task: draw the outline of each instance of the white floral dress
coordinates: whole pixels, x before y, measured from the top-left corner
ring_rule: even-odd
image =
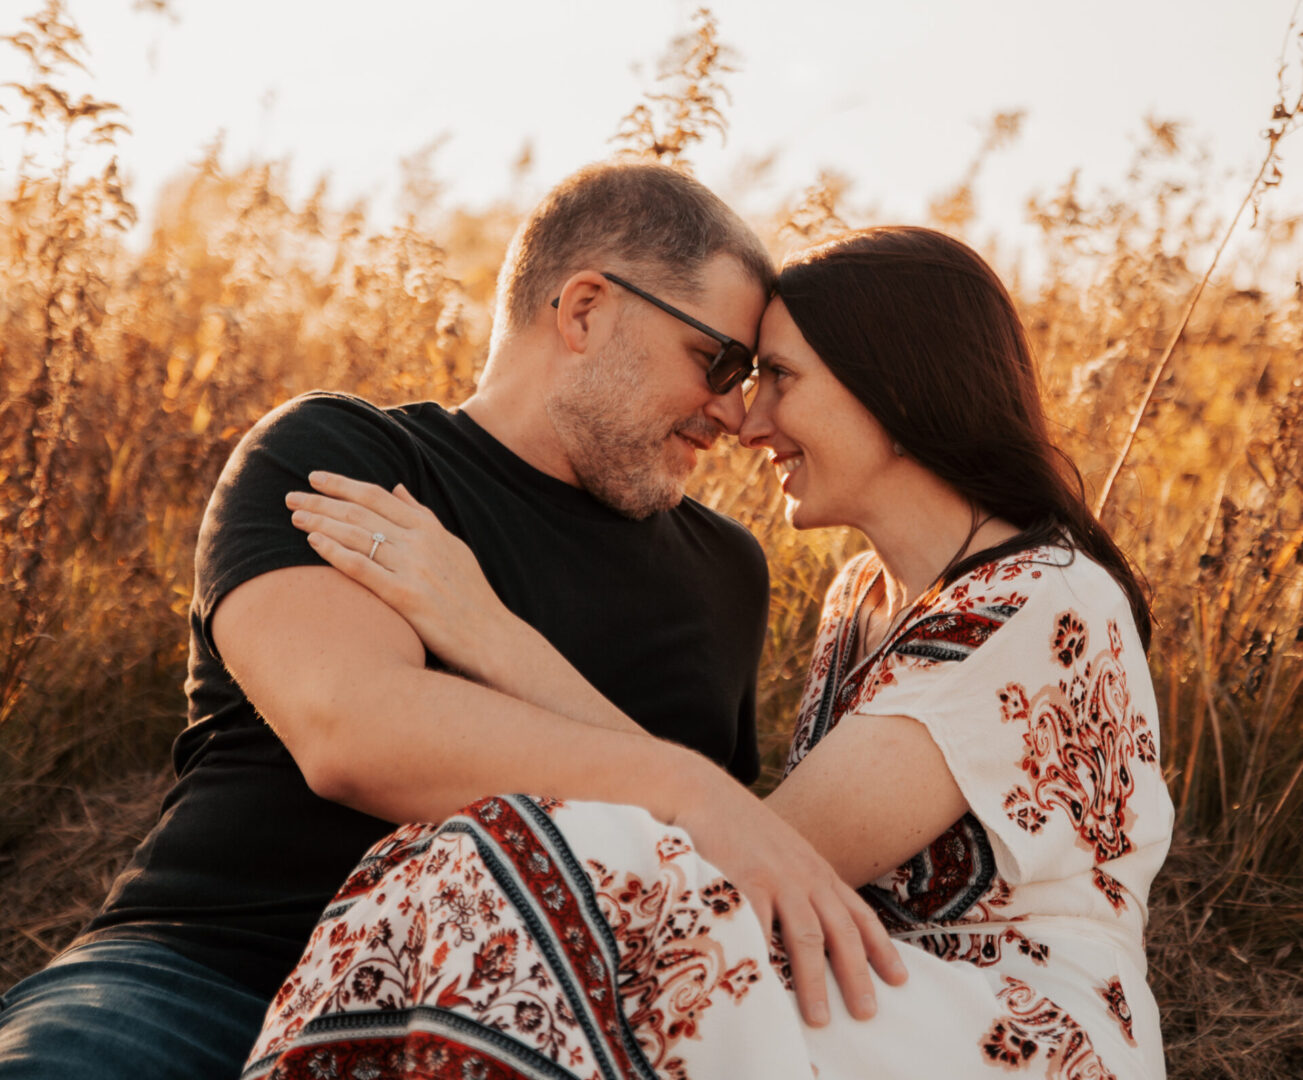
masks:
[[[1158,760],[1158,713],[1146,661],[1125,596],[1106,570],[1082,554],[1048,546],[987,564],[913,605],[872,655],[853,668],[857,613],[881,568],[870,552],[850,561],[829,590],[786,770],[790,772],[837,723],[872,723],[875,716],[908,715],[928,727],[971,811],[913,859],[862,889],[894,935],[963,971],[980,973],[988,989],[977,1016],[988,1024],[976,1046],[969,1044],[956,1014],[933,1012],[934,1038],[1026,1077],[1159,1078],[1165,1073],[1156,1005],[1145,980],[1144,936],[1148,891],[1169,847],[1174,813]],[[947,1076],[982,1075],[956,1060]]]
[[[405,825],[372,849],[323,915],[303,958],[274,1000],[244,1075],[247,1080],[455,1077],[461,1080],[668,1078],[1013,1078],[1152,1080],[1164,1074],[1156,1007],[1145,982],[1144,933],[1146,891],[1166,852],[1173,814],[1157,761],[1157,716],[1145,660],[1122,593],[1103,570],[1088,559],[1052,548],[1028,552],[981,568],[913,606],[872,656],[850,671],[856,612],[879,569],[868,554],[848,563],[829,592],[789,762],[789,771],[837,722],[872,723],[874,715],[909,715],[928,725],[970,806],[969,814],[909,862],[863,890],[900,941],[910,977],[904,987],[878,987],[879,1013],[872,1021],[852,1020],[833,991],[833,1023],[815,1030],[801,1023],[781,955],[732,885],[693,850],[690,837],[634,807],[509,796],[482,800],[440,825]]]

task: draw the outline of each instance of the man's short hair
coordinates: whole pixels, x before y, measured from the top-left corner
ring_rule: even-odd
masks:
[[[586,268],[636,273],[641,286],[691,298],[703,289],[702,267],[720,253],[731,255],[768,292],[776,281],[772,261],[757,236],[718,197],[694,179],[664,165],[617,161],[591,164],[565,179],[544,198],[515,232],[498,278],[498,321],[511,331],[525,328],[571,274]]]

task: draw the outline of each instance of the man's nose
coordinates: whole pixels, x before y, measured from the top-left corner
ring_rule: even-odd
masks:
[[[744,402],[742,385],[740,384],[724,394],[713,395],[704,412],[717,422],[729,435],[737,435],[746,417],[746,407]]]

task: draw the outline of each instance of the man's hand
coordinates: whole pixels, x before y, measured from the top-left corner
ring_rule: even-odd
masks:
[[[829,1022],[828,989],[824,973],[825,953],[850,1014],[863,1020],[875,1014],[876,1000],[870,966],[887,984],[898,985],[906,979],[906,970],[882,923],[864,901],[834,871],[830,864],[794,829],[757,798],[702,759],[703,775],[685,786],[694,793],[671,822],[687,830],[703,857],[716,865],[749,900],[766,934],[776,922],[789,956],[795,992],[804,1018],[813,1027]]]

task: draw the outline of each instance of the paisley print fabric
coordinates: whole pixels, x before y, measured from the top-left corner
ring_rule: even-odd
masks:
[[[1148,889],[1169,844],[1173,812],[1158,762],[1157,711],[1144,656],[1124,596],[1105,571],[1082,554],[1048,546],[990,563],[924,596],[899,619],[873,654],[852,667],[858,610],[881,569],[870,552],[848,563],[829,591],[787,767],[795,770],[815,744],[842,723],[872,723],[875,716],[907,715],[926,725],[969,804],[969,812],[919,854],[861,890],[894,935],[957,967],[977,968],[988,981],[987,1024],[974,1050],[990,1068],[1039,1077],[1162,1077],[1164,1070],[1155,1004],[1144,980],[1143,936]]]
[[[757,997],[768,995],[786,1006],[787,992],[768,963],[767,943],[735,888],[695,854],[686,833],[661,825],[639,810],[508,796],[482,800],[440,825],[405,825],[372,849],[326,910],[301,961],[275,998],[244,1075],[245,1080],[321,1080],[326,1077],[552,1077],[655,1078],[715,1075],[692,1064],[695,1048],[716,1026],[718,1012],[735,1013],[768,973]]]
[[[691,837],[634,807],[510,796],[481,800],[443,823],[404,825],[370,851],[323,914],[305,954],[272,1004],[244,1080],[389,1080],[393,1078],[600,1080],[705,1080],[736,1076],[759,1080],[1011,1076],[1060,1080],[1159,1080],[1164,1070],[1157,1011],[1145,980],[1143,937],[1148,889],[1166,851],[1173,816],[1158,764],[1157,715],[1145,661],[1122,594],[1105,572],[1080,554],[1047,547],[989,564],[919,599],[865,661],[853,666],[856,611],[880,570],[870,554],[851,561],[830,589],[788,761],[789,772],[837,726],[905,714],[928,727],[969,805],[969,812],[912,858],[862,889],[898,941],[910,976],[904,987],[877,986],[879,1013],[872,1021],[852,1021],[834,991],[832,1023],[814,1030],[801,1022],[783,950],[734,885],[694,850]]]

